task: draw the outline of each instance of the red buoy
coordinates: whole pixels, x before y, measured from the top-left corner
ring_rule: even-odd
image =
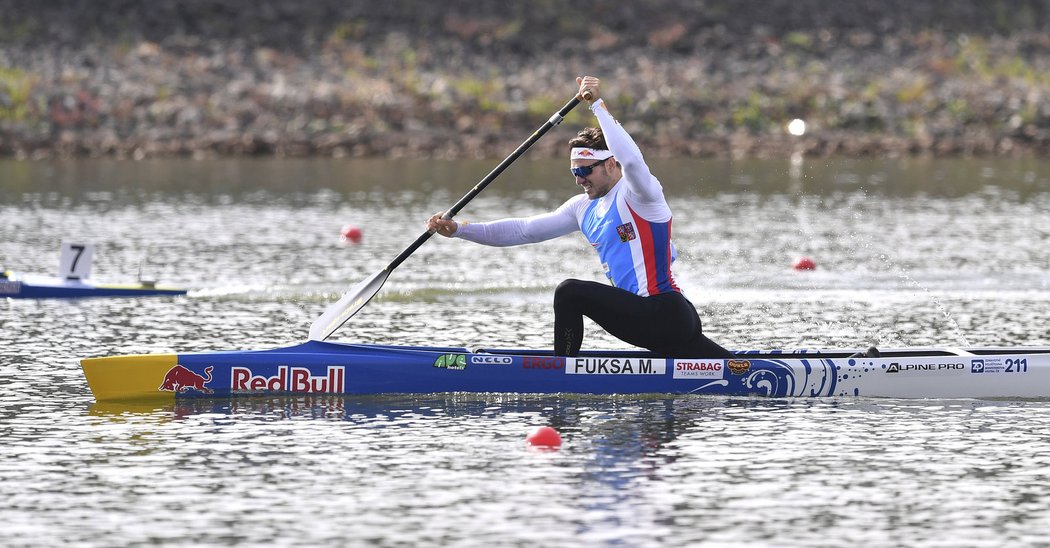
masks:
[[[808,257],[801,257],[794,262],[793,268],[796,270],[812,270],[816,269],[816,265],[814,261]]]
[[[547,448],[556,448],[560,446],[562,442],[560,435],[554,428],[547,426],[543,426],[534,429],[526,436],[526,441],[529,445]]]
[[[359,243],[362,238],[362,233],[361,229],[353,225],[347,225],[342,228],[341,234],[343,241],[349,241],[353,243]]]

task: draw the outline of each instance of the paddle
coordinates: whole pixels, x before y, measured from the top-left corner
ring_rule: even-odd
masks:
[[[394,269],[404,261],[432,236],[433,232],[428,230],[421,235],[382,270],[373,274],[351,288],[335,303],[329,306],[318,319],[314,321],[310,328],[309,339],[323,341],[367,304],[378,292]],[[450,219],[455,215],[512,163],[554,126],[558,125],[571,110],[578,105],[581,99],[574,97],[487,175],[443,215],[443,219]],[[590,101],[590,92],[586,91],[584,97]]]

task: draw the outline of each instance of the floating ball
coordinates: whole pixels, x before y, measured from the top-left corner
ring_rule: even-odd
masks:
[[[353,243],[359,243],[362,238],[362,232],[360,228],[353,225],[347,225],[342,228],[341,233],[342,239],[345,241],[349,241]]]
[[[794,136],[803,136],[806,132],[806,123],[804,120],[795,118],[787,125],[787,129],[790,134]]]
[[[812,270],[816,269],[816,265],[814,261],[808,257],[801,257],[794,262],[793,268],[800,271],[803,270]]]
[[[543,426],[534,429],[526,436],[526,441],[529,445],[548,448],[555,448],[560,446],[562,442],[560,435],[554,428],[547,426]]]

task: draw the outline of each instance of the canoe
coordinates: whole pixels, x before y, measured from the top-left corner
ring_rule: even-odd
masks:
[[[174,295],[185,295],[188,290],[166,286],[147,281],[131,284],[118,284],[96,283],[88,279],[70,279],[51,276],[24,274],[5,270],[0,276],[0,298],[72,298],[95,297],[132,297]]]
[[[658,357],[646,352],[618,351],[590,351],[578,357],[558,357],[546,351],[374,345],[308,341],[297,345],[265,350],[117,356],[82,359],[82,369],[96,401],[169,400],[188,398],[222,398],[259,395],[342,395],[471,392],[492,393],[655,394],[696,394],[781,397],[818,397],[861,396],[915,398],[1050,398],[1050,348],[922,348],[885,350],[877,358],[851,357],[853,350],[745,351],[730,359],[679,359]]]

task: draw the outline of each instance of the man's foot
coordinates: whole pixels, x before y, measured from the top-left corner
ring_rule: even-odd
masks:
[[[880,357],[880,353],[876,347],[872,346],[865,351],[857,352],[847,357],[849,358],[875,358]]]

